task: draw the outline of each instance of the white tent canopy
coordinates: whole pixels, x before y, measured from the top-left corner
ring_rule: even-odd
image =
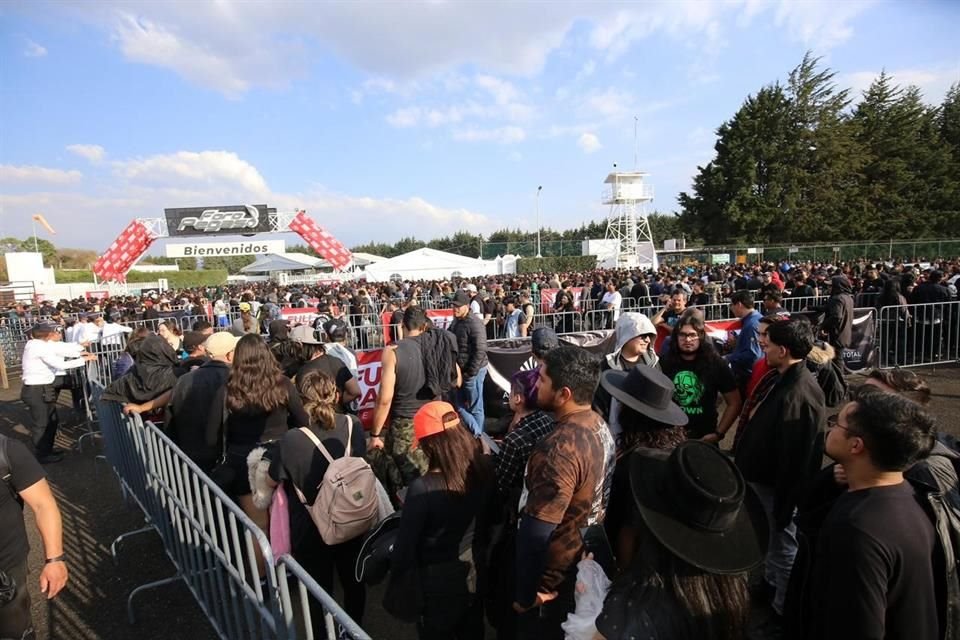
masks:
[[[367,281],[384,282],[394,279],[415,280],[447,280],[459,277],[468,277],[497,274],[499,268],[497,262],[468,257],[427,248],[422,248],[368,266],[363,270]]]
[[[241,268],[241,273],[265,273],[279,271],[300,271],[319,268],[330,267],[329,263],[321,259],[304,254],[296,253],[286,253],[284,254],[267,254],[258,256],[254,263]]]

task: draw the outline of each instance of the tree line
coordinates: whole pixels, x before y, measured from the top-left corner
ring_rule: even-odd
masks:
[[[749,96],[735,114],[716,129],[715,157],[705,166],[699,167],[690,191],[680,194],[679,227],[689,236],[701,238],[708,244],[831,241],[836,239],[873,240],[955,237],[960,219],[960,85],[953,84],[941,105],[927,105],[918,87],[898,85],[892,77],[882,72],[856,103],[850,90],[837,87],[834,72],[821,66],[820,59],[807,52],[802,62],[791,72],[785,85],[774,83]]]
[[[352,247],[351,251],[368,253],[389,258],[424,247],[471,257],[481,255],[485,258],[508,253],[518,253],[529,256],[534,255],[537,236],[536,230],[527,230],[503,228],[495,231],[486,236],[465,231],[459,231],[452,235],[425,241],[412,237],[404,237],[393,243],[368,243]],[[581,243],[585,239],[604,239],[608,220],[602,219],[582,223],[579,227],[560,231],[547,227],[541,229],[542,255],[547,256],[560,255],[560,246],[575,247],[578,256]],[[655,241],[659,244],[665,239],[679,238],[683,232],[676,214],[654,212],[648,218]],[[288,250],[314,254],[307,248],[299,246]],[[568,250],[564,255],[571,255]]]

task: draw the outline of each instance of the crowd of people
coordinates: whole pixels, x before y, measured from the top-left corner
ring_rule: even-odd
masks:
[[[266,532],[281,530],[293,556],[329,593],[338,579],[347,613],[362,625],[369,585],[354,574],[357,557],[384,541],[336,533],[337,503],[319,505],[331,472],[344,458],[363,458],[396,511],[384,609],[414,624],[421,638],[483,638],[486,620],[499,638],[591,638],[744,639],[751,608],[770,607],[764,638],[957,638],[960,599],[949,523],[960,497],[950,451],[938,442],[934,422],[924,407],[930,391],[920,377],[905,371],[874,371],[852,386],[842,364],[858,295],[905,302],[951,300],[960,262],[943,260],[928,264],[774,265],[666,268],[650,273],[617,271],[485,278],[449,283],[404,283],[295,290],[269,285],[176,293],[155,299],[123,298],[92,305],[63,301],[34,311],[46,320],[35,325],[23,354],[23,400],[30,409],[34,459],[20,442],[8,439],[12,491],[41,513],[42,467],[63,457],[53,446],[58,424],[56,399],[68,371],[96,357],[96,343],[124,339],[127,346],[103,398],[152,420]],[[357,362],[348,339],[357,307],[391,313],[392,343],[383,350],[378,401],[367,429],[356,418]],[[513,373],[507,396],[512,415],[504,432],[486,417],[483,392],[491,321],[529,340],[536,367]],[[558,289],[557,305],[588,302],[606,313],[613,336],[608,354],[565,343],[563,327],[544,326],[531,306],[545,289]],[[0,495],[0,512],[12,550],[0,565],[5,574],[23,579],[23,525],[12,497]],[[726,342],[710,339],[703,306],[724,301],[741,326]],[[38,517],[49,565],[62,565],[59,523]],[[272,310],[285,304],[317,307],[318,323],[293,327]],[[824,299],[815,325],[788,300],[819,296]],[[434,303],[454,310],[450,328],[434,326],[424,308]],[[51,598],[67,578],[44,567]],[[155,326],[105,330],[134,317]],[[279,491],[287,507],[280,514],[269,507]],[[186,333],[171,316],[197,318]],[[11,319],[28,318],[23,307],[11,309]],[[23,605],[24,589],[15,586],[13,600]],[[628,308],[625,298],[651,303]],[[658,327],[670,334],[657,345]],[[27,613],[10,630],[30,623]]]

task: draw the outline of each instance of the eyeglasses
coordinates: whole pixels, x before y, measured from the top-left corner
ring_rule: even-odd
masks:
[[[849,432],[853,435],[859,436],[860,434],[855,430],[846,425],[839,423],[839,414],[835,414],[827,417],[827,425],[828,429],[839,428]]]
[[[681,340],[686,340],[690,341],[699,340],[700,338],[699,334],[695,332],[680,332],[677,337]]]

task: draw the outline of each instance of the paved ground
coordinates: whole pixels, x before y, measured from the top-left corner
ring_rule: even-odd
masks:
[[[41,638],[82,640],[135,638],[139,640],[165,639],[200,640],[214,637],[212,630],[187,589],[178,582],[144,592],[136,598],[136,624],[127,622],[126,598],[137,585],[171,576],[174,572],[155,534],[149,533],[129,538],[121,544],[116,565],[110,555],[110,544],[116,536],[142,526],[143,520],[136,507],[123,502],[114,477],[105,462],[96,458],[100,444],[89,438],[84,441],[84,450],[71,452],[63,462],[46,467],[64,518],[66,552],[70,560],[70,582],[66,590],[51,603],[41,599],[36,579],[42,559],[42,547],[31,513],[27,510],[27,525],[32,547],[30,558],[33,614]],[[950,367],[921,370],[935,391],[931,409],[938,419],[941,430],[960,436],[960,427],[956,419],[960,412],[960,368]],[[417,636],[411,626],[400,624],[383,612],[379,605],[383,593],[378,590],[369,594],[367,615],[363,625],[374,638],[389,640],[413,639]],[[0,391],[0,433],[26,438],[26,410],[19,400],[19,386]],[[57,446],[72,448],[84,430],[80,428],[63,428]],[[762,623],[766,612],[757,610],[754,623]],[[67,417],[70,411],[64,406],[60,415]],[[64,393],[61,400],[68,402],[68,394]]]

